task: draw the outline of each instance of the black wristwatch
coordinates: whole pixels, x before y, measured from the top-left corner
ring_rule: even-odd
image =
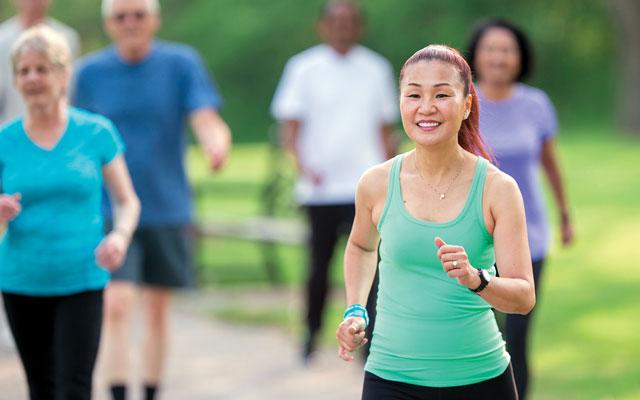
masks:
[[[482,269],[478,269],[478,275],[480,278],[481,282],[479,286],[477,288],[473,289],[469,288],[472,292],[477,293],[478,293],[485,289],[491,280],[492,277],[487,270]]]

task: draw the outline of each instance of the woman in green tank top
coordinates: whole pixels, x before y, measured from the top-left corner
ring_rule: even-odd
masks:
[[[416,148],[372,168],[363,175],[357,189],[355,220],[345,253],[344,268],[348,308],[337,332],[340,356],[347,361],[354,359],[350,353],[368,341],[363,334],[369,318],[362,306],[366,301],[376,269],[378,243],[381,258],[377,313],[370,354],[365,367],[364,399],[517,399],[508,355],[491,308],[508,313],[527,314],[536,304],[522,198],[514,180],[490,164],[478,128],[478,105],[469,67],[458,51],[445,46],[431,45],[417,52],[407,60],[400,74],[400,107],[404,129]],[[494,262],[501,264],[500,277],[495,277]]]

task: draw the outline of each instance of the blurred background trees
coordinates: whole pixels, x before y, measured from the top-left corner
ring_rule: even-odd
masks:
[[[640,90],[640,41],[640,3],[636,0],[612,0],[610,4],[617,31],[618,69],[618,100],[619,108],[617,114],[619,126],[628,133],[640,134]]]
[[[442,43],[464,49],[473,23],[479,19],[497,16],[509,19],[521,26],[531,36],[535,52],[535,65],[531,83],[547,91],[557,106],[563,126],[576,127],[610,126],[614,119],[616,87],[630,88],[625,80],[640,74],[617,74],[616,57],[616,30],[613,16],[632,17],[623,6],[634,7],[637,21],[639,5],[633,0],[617,0],[618,7],[613,10],[605,0],[477,0],[455,1],[423,0],[364,0],[367,30],[364,44],[390,58],[397,72],[403,61],[416,50],[430,43]],[[226,102],[222,112],[232,127],[236,142],[267,141],[267,128],[272,123],[268,109],[274,90],[286,61],[290,56],[316,43],[315,23],[324,0],[160,0],[163,7],[163,25],[159,37],[189,43],[199,49],[220,87]],[[52,15],[81,31],[84,52],[95,50],[108,42],[101,29],[100,0],[53,0]],[[630,51],[623,61],[637,60],[638,26],[634,37],[623,31],[620,49]],[[11,0],[0,0],[0,20],[12,15]],[[640,112],[629,112],[636,120],[630,127],[640,127]],[[628,95],[635,90],[625,90],[623,100],[628,101]],[[640,101],[636,101],[631,108],[635,111]]]

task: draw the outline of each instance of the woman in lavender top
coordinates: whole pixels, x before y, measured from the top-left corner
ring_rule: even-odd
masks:
[[[480,109],[480,132],[493,151],[501,170],[512,176],[517,181],[524,199],[527,227],[534,271],[535,286],[538,291],[540,274],[549,246],[549,230],[538,173],[540,165],[549,181],[560,215],[562,244],[567,245],[573,240],[573,230],[555,153],[555,135],[557,131],[557,122],[555,110],[547,95],[541,90],[522,83],[530,71],[531,52],[527,39],[519,29],[508,22],[500,20],[490,20],[478,26],[472,36],[468,49],[468,58],[477,80]],[[506,338],[513,365],[520,398],[525,399],[528,379],[527,354],[527,341],[531,312],[527,315],[507,315],[506,320]]]

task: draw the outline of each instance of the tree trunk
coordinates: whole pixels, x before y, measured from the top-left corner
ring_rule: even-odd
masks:
[[[611,0],[609,3],[617,30],[618,66],[619,71],[617,93],[618,91],[617,118],[622,129],[635,135],[640,135],[640,0]]]

